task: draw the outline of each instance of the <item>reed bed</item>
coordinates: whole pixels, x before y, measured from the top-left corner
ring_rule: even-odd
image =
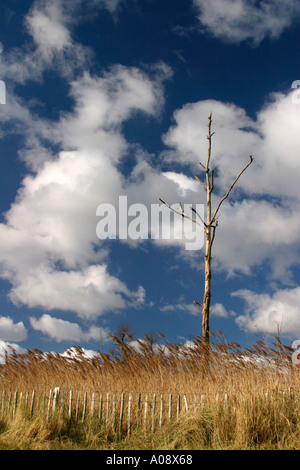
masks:
[[[185,413],[181,413],[172,421],[167,419],[156,430],[149,428],[146,436],[142,427],[137,426],[132,414],[132,433],[121,433],[99,421],[95,413],[83,422],[57,417],[54,425],[53,417],[46,422],[39,416],[31,416],[31,420],[21,408],[12,417],[0,421],[0,447],[11,437],[18,419],[18,429],[22,428],[21,422],[29,420],[32,426],[42,426],[41,436],[47,436],[43,445],[47,448],[61,448],[67,441],[71,447],[75,445],[74,430],[81,435],[81,444],[86,448],[143,449],[258,448],[300,449],[299,366],[293,364],[291,358],[292,350],[277,339],[270,348],[260,341],[248,348],[242,348],[239,344],[225,341],[221,333],[217,336],[212,336],[209,349],[199,336],[187,347],[166,342],[154,348],[146,342],[140,341],[125,344],[114,338],[118,351],[107,354],[99,353],[91,358],[86,357],[83,350],[77,347],[67,356],[33,350],[21,355],[11,351],[0,366],[0,390],[23,393],[33,390],[37,393],[60,387],[67,395],[71,390],[84,396],[87,391],[91,397],[109,393],[137,396],[141,394],[167,401],[169,397],[186,396],[188,403]],[[34,442],[20,445],[21,440],[16,446],[36,448]],[[196,397],[198,407],[192,405]]]
[[[223,338],[213,337],[209,350],[199,336],[187,347],[166,342],[154,348],[143,342],[136,340],[134,346],[119,342],[117,338],[113,338],[118,346],[117,352],[106,354],[99,353],[93,357],[86,357],[81,347],[73,347],[68,356],[55,353],[44,353],[36,349],[28,350],[26,354],[18,354],[12,350],[6,357],[4,363],[0,365],[0,388],[8,390],[47,390],[59,387],[70,390],[113,392],[122,391],[153,393],[181,393],[214,395],[219,394],[243,393],[251,390],[253,394],[272,389],[286,390],[292,387],[296,390],[299,386],[299,368],[292,363],[291,356],[292,349],[276,341],[271,348],[259,341],[249,348],[242,348],[238,343],[226,342]]]

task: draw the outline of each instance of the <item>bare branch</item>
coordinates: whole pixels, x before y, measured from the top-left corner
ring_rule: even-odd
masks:
[[[181,201],[179,204],[179,205],[182,215],[183,216],[184,216],[184,212]]]
[[[211,138],[215,133],[216,132],[211,133],[212,116],[212,112],[209,117],[208,131],[208,135],[207,138],[209,142],[208,149],[208,155],[206,165],[206,169],[205,167],[207,174],[209,171],[209,164],[211,156]]]
[[[194,212],[199,218],[203,224],[206,229],[207,227],[207,225],[203,220],[198,212],[192,207],[191,208],[192,212]]]
[[[158,199],[172,211],[177,214],[190,220],[194,223],[199,226],[205,231],[205,228],[194,219],[190,217],[183,211],[181,203],[179,204],[180,206],[181,212],[178,211],[173,208],[168,204],[160,198]],[[200,216],[200,219],[202,222],[201,218]]]
[[[206,187],[205,183],[203,183],[196,175],[194,176],[201,185],[207,190],[207,185]]]
[[[211,238],[209,248],[211,252],[211,248],[213,244],[215,236],[215,232],[218,225],[218,222],[216,222],[215,225],[211,225],[211,226],[213,230]]]
[[[200,308],[201,308],[201,311],[203,309],[203,305],[202,305],[196,301],[192,301]]]
[[[203,220],[198,212],[191,206],[190,207],[191,211],[195,213],[198,217],[202,223],[204,227],[201,228],[204,230],[205,233],[207,227],[206,223]],[[180,204],[180,208],[183,216],[194,222],[194,219],[191,218],[184,213],[181,202]],[[199,225],[200,227],[200,224],[196,224]]]
[[[251,154],[250,156],[250,160],[249,162],[243,169],[236,178],[229,189],[226,194],[221,200],[218,205],[216,210],[211,220],[211,224],[214,221],[217,214],[221,206],[224,201],[229,195],[234,186],[240,177],[244,172],[251,164],[253,162],[253,158]]]

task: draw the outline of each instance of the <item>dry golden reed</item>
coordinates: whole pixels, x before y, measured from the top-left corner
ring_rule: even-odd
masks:
[[[155,347],[138,340],[133,343],[121,343],[117,338],[113,337],[118,349],[108,354],[99,353],[92,357],[86,357],[83,350],[78,347],[73,348],[69,355],[61,355],[57,353],[44,353],[35,349],[29,351],[25,354],[18,354],[13,351],[6,355],[4,363],[0,365],[0,390],[42,390],[60,387],[66,390],[101,391],[121,391],[159,393],[219,394],[244,393],[249,390],[254,394],[262,391],[299,389],[299,368],[293,364],[291,358],[292,350],[278,341],[269,349],[260,340],[249,348],[242,348],[239,344],[225,341],[220,332],[220,337],[212,337],[209,349],[200,337],[196,337],[187,347],[177,344],[164,343]]]
[[[60,447],[64,445],[70,448],[75,445],[69,428],[75,425],[77,434],[75,441],[86,448],[161,449],[264,449],[300,449],[299,366],[293,364],[291,347],[283,346],[277,337],[270,348],[260,341],[248,348],[242,348],[239,344],[225,341],[221,333],[216,337],[212,336],[209,349],[201,337],[197,337],[186,347],[165,342],[159,346],[136,340],[125,344],[114,338],[117,348],[108,354],[99,353],[88,359],[81,348],[74,348],[68,356],[32,350],[22,355],[12,351],[0,366],[0,390],[13,391],[48,390],[58,386],[65,391],[114,392],[153,394],[185,394],[189,396],[205,397],[204,406],[198,406],[196,413],[182,413],[176,421],[168,422],[146,438],[136,427],[131,436],[109,437],[100,424],[86,421],[83,427],[78,423],[57,423],[32,420],[27,432],[32,436],[45,436],[45,443],[37,442],[36,438],[24,444],[16,443],[15,448]],[[3,424],[3,431],[0,435],[0,446],[5,445],[17,431],[14,424],[17,416]],[[26,419],[19,416],[18,429],[22,427]],[[40,425],[42,432],[34,434]],[[63,439],[59,430],[64,429]]]

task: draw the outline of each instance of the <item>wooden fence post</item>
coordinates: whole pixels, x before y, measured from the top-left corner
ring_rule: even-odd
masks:
[[[180,395],[178,395],[177,402],[177,418],[179,417],[180,409]]]
[[[171,422],[172,416],[172,394],[169,394],[169,422]]]
[[[73,393],[72,390],[70,390],[69,395],[69,406],[68,415],[69,419],[71,419],[72,413],[72,397]]]
[[[39,410],[40,406],[41,399],[42,395],[42,392],[40,392],[37,400],[37,406],[36,404],[37,410]]]
[[[9,394],[8,405],[8,413],[10,411],[10,407],[12,398],[12,394],[11,390]]]
[[[129,436],[131,433],[131,415],[132,399],[132,395],[133,394],[129,393],[128,406],[128,429],[127,431]]]
[[[112,423],[112,427],[113,431],[115,431],[116,417],[116,395],[114,392],[113,397],[113,407],[112,412],[113,416]]]
[[[47,420],[49,419],[50,413],[51,400],[52,396],[52,391],[50,388],[49,395],[48,403],[47,416]]]
[[[154,392],[153,396],[152,409],[152,428],[151,426],[152,432],[154,431],[155,421],[155,415],[156,399],[156,395]]]
[[[138,407],[137,412],[137,418],[139,423],[140,423],[141,411],[142,407],[141,402],[141,393],[138,394],[138,398],[137,407]]]
[[[122,392],[120,400],[120,410],[119,427],[119,435],[121,435],[122,429],[123,420],[124,404],[124,392]],[[130,418],[129,403],[128,406],[128,423],[130,423]]]
[[[14,401],[13,414],[13,418],[15,415],[17,405],[17,401],[18,393],[19,392],[15,391]]]
[[[46,393],[44,390],[43,397],[43,413],[45,411],[46,403]]]
[[[185,410],[187,413],[188,411],[188,404],[186,395],[184,395]]]
[[[59,394],[60,389],[59,387],[55,387],[53,391],[53,398],[52,409],[52,413],[54,413],[56,407]]]
[[[103,402],[103,393],[101,393],[100,396],[99,411],[99,420],[101,423],[102,418],[102,414]]]
[[[1,413],[1,418],[3,418],[5,406],[5,390],[3,390],[2,397]]]
[[[161,394],[160,407],[159,425],[159,429],[160,428],[162,427],[163,413],[163,394]]]
[[[145,398],[144,411],[144,430],[146,430],[147,418],[148,402],[148,393]]]
[[[76,408],[75,415],[77,421],[78,418],[79,409],[80,395],[80,391],[78,391],[77,396]]]
[[[35,391],[33,391],[32,394],[31,404],[30,413],[31,418],[33,415],[34,404],[35,398]]]
[[[65,392],[63,389],[61,396],[60,412],[60,415],[63,416],[64,409],[65,397]]]
[[[92,393],[91,409],[91,416],[95,415],[94,414],[95,404],[95,392]]]
[[[84,395],[83,413],[82,416],[82,422],[84,421],[86,412],[87,402],[87,392],[85,392]]]

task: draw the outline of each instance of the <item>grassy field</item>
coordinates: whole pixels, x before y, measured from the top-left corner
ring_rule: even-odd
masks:
[[[235,343],[227,343],[221,336],[213,338],[209,352],[199,337],[195,339],[188,349],[166,343],[154,350],[148,345],[140,342],[138,350],[125,344],[119,344],[119,354],[99,354],[92,358],[86,358],[78,347],[76,356],[64,357],[57,354],[44,354],[38,350],[28,351],[25,356],[13,353],[6,358],[5,364],[0,365],[0,390],[44,390],[61,386],[64,390],[109,391],[125,391],[149,393],[202,394],[206,397],[203,406],[197,408],[195,412],[184,412],[171,422],[166,421],[159,429],[145,433],[142,428],[134,424],[131,434],[114,432],[95,416],[87,416],[84,422],[54,413],[47,421],[42,413],[31,416],[20,406],[14,416],[3,414],[0,420],[0,449],[55,449],[158,450],[247,449],[300,449],[299,367],[292,363],[290,349],[277,341],[269,349],[260,341],[247,350]],[[216,400],[216,396],[226,396],[228,401]]]

